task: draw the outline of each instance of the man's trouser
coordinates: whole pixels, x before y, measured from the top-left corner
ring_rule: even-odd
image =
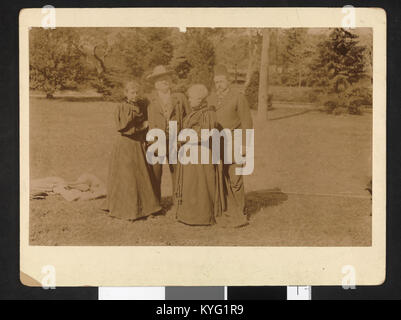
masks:
[[[246,216],[244,215],[245,205],[245,195],[243,177],[242,175],[235,175],[235,169],[242,166],[238,164],[224,164],[223,167],[223,173],[225,184],[227,199],[227,210],[224,215],[234,222],[238,221],[242,222],[246,220]]]

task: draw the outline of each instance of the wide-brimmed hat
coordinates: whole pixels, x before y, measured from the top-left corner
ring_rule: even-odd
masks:
[[[161,65],[159,65],[154,68],[151,74],[150,74],[145,78],[148,80],[155,80],[155,79],[165,75],[170,75],[174,72],[172,70],[168,70],[165,66]]]

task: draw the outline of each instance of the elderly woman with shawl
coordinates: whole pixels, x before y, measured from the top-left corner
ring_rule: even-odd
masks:
[[[191,163],[183,164],[178,160],[178,168],[175,194],[177,202],[177,210],[176,217],[178,221],[188,225],[212,225],[216,223],[216,217],[221,215],[220,189],[221,181],[217,165],[213,164],[211,160],[206,164],[202,164],[200,160],[201,154],[201,150],[204,146],[202,141],[200,138],[197,147],[199,160],[197,164]],[[197,84],[190,87],[187,92],[188,96],[189,104],[192,110],[183,120],[183,129],[193,129],[201,138],[201,129],[210,129],[216,128],[215,111],[213,106],[208,106],[206,100],[208,93],[208,89],[203,85]],[[210,149],[209,154],[211,158],[212,153]],[[208,147],[211,148],[211,142]]]

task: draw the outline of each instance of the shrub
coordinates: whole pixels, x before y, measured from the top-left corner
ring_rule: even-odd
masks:
[[[277,101],[292,103],[313,103],[317,102],[322,90],[310,87],[286,86],[277,86],[270,83],[269,90],[269,96],[268,96],[270,107],[271,107],[272,100]],[[255,71],[251,77],[250,83],[246,89],[245,87],[245,95],[252,109],[257,109],[258,101],[259,71]]]
[[[372,105],[372,93],[370,89],[362,86],[359,82],[349,86],[344,90],[339,93],[321,93],[321,103],[325,106],[328,113],[339,114],[345,112],[351,114],[358,115],[362,114],[361,107],[364,105]]]
[[[88,78],[82,57],[82,53],[79,47],[79,34],[75,30],[63,28],[52,29],[33,28],[30,33],[30,53],[29,66],[30,88],[46,92],[46,98],[52,98],[54,93],[58,90],[63,90],[69,88],[76,88]]]

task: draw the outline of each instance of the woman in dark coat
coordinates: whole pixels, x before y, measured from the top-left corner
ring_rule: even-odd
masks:
[[[212,164],[211,157],[213,152],[209,150],[209,162],[205,164],[201,164],[201,149],[205,147],[200,139],[201,135],[201,129],[211,129],[216,128],[215,112],[214,107],[209,107],[206,102],[208,92],[205,86],[199,84],[191,86],[188,91],[189,103],[192,110],[184,119],[183,124],[183,129],[192,129],[197,133],[199,140],[196,146],[198,150],[198,163],[181,164],[179,155],[178,163],[176,189],[177,209],[177,220],[188,225],[212,225],[216,223],[216,217],[221,215],[220,187],[221,183],[217,165]],[[213,145],[209,142],[209,149]]]
[[[139,85],[135,82],[128,82],[125,87],[125,101],[116,108],[115,115],[116,128],[119,133],[119,137],[113,150],[110,163],[107,187],[107,202],[110,215],[114,217],[130,220],[134,220],[148,216],[161,210],[160,204],[152,186],[152,178],[150,165],[146,162],[145,147],[147,128],[147,101],[138,97]]]

